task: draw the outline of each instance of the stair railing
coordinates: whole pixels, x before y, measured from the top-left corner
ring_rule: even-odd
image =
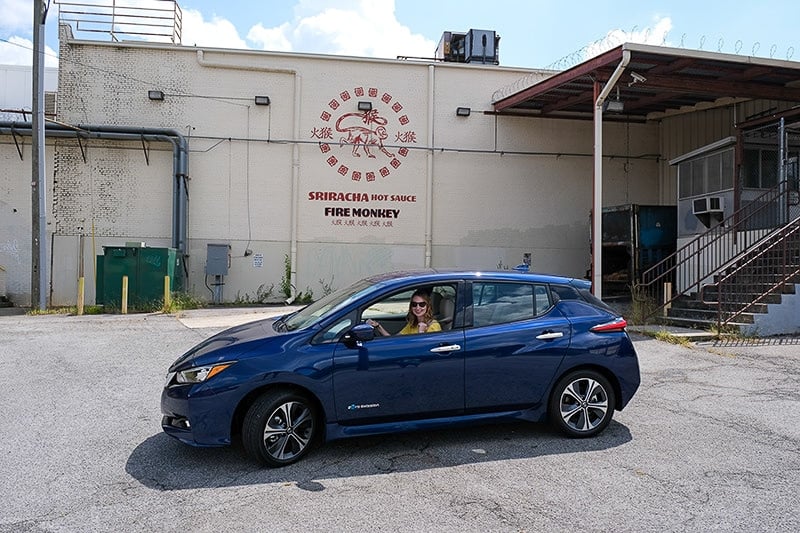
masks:
[[[715,282],[704,285],[700,292],[703,303],[717,305],[717,331],[722,331],[723,327],[731,323],[754,306],[766,300],[768,296],[783,290],[783,286],[800,275],[800,219],[799,217],[771,235],[764,242],[748,251],[739,258],[737,266],[724,274]],[[717,296],[713,300],[710,295]]]
[[[788,181],[784,181],[755,198],[713,227],[693,239],[667,257],[642,273],[641,282],[637,288],[655,304],[646,318],[652,318],[681,296],[699,292],[702,284],[708,282],[713,275],[733,261],[737,256],[786,223],[789,202],[798,192],[790,189]],[[661,289],[672,286],[668,291]]]

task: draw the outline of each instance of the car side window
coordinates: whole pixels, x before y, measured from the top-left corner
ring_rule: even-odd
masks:
[[[390,336],[395,336],[407,326],[407,318],[409,311],[409,304],[415,291],[420,290],[426,293],[431,306],[432,320],[439,324],[432,332],[445,331],[452,328],[455,312],[456,284],[445,284],[426,286],[416,286],[384,297],[367,305],[361,312],[360,322],[373,321],[381,325]]]
[[[531,319],[544,314],[551,306],[550,296],[545,285],[525,283],[479,282],[473,284],[473,326],[479,327]]]
[[[326,328],[315,336],[311,342],[315,344],[338,341],[342,334],[344,333],[355,324],[355,313],[350,313]]]
[[[567,300],[582,300],[580,293],[573,287],[565,285],[551,285],[551,289],[555,296],[556,301]]]

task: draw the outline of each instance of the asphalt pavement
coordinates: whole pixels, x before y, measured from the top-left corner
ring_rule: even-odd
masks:
[[[709,341],[681,347],[644,336],[634,336],[642,370],[642,386],[630,404],[597,439],[567,440],[545,425],[519,423],[346,440],[325,444],[295,466],[266,470],[249,461],[240,447],[196,450],[171,439],[160,431],[159,398],[167,366],[187,348],[225,327],[289,309],[193,310],[176,315],[0,316],[0,403],[5,409],[0,430],[0,532],[99,531],[368,531],[372,532],[695,531],[800,531],[800,427],[794,414],[800,411],[800,339]]]

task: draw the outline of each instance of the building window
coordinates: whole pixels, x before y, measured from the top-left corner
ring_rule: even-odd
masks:
[[[744,152],[743,167],[742,171],[744,187],[749,188],[769,189],[777,185],[778,181],[779,155],[778,149],[770,148],[745,148]]]
[[[679,199],[716,193],[720,191],[733,189],[734,148],[698,156],[692,159],[682,161],[678,166]]]

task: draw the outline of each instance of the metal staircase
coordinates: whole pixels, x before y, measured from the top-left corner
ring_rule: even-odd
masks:
[[[800,201],[796,183],[784,181],[754,199],[712,228],[688,242],[674,253],[642,274],[642,284],[637,288],[653,305],[648,319],[688,327],[707,329],[713,326],[719,332],[730,329],[749,333],[756,330],[757,315],[768,312],[768,304],[781,303],[784,294],[793,294],[800,279]]]

